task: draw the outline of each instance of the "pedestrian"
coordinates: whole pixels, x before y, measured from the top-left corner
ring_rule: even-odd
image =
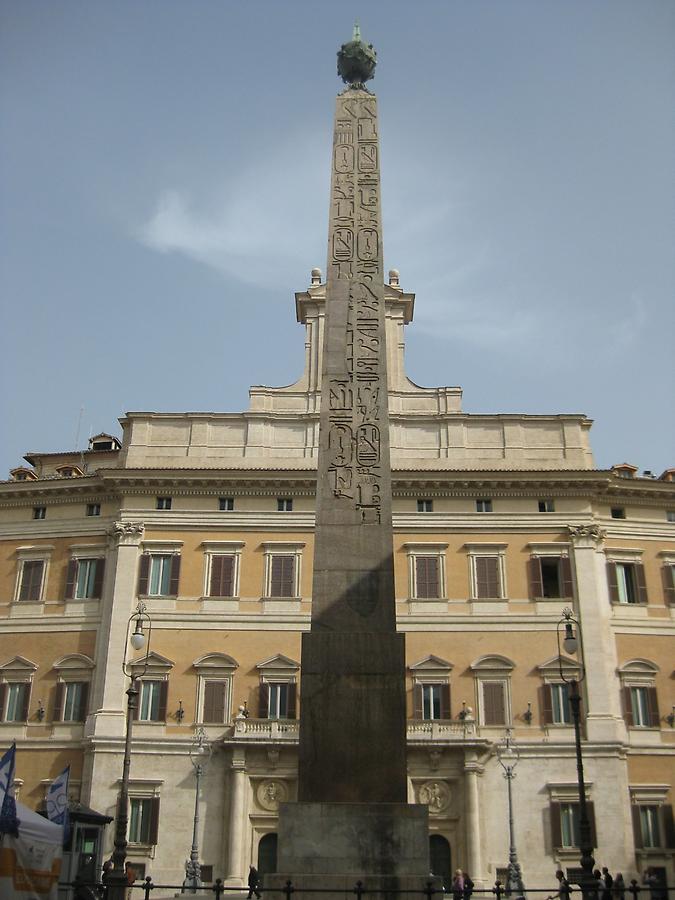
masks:
[[[128,887],[127,890],[127,900],[132,900],[132,895],[133,885],[136,879],[137,875],[136,869],[134,867],[131,862],[127,861],[125,864],[125,873]]]
[[[612,895],[613,879],[606,866],[602,868],[602,877],[603,887],[601,896],[601,900],[612,900]]]
[[[464,894],[464,881],[463,874],[461,869],[456,869],[452,883],[453,900],[463,900]]]
[[[249,891],[247,900],[251,900],[253,893],[255,893],[256,897],[260,900],[261,895],[259,891],[259,874],[256,868],[251,864],[249,868],[248,883]]]
[[[570,885],[562,869],[558,869],[555,874],[556,878],[558,881],[558,889],[554,894],[547,898],[547,900],[555,900],[555,898],[559,898],[559,900],[569,900],[571,891]]]
[[[102,886],[101,895],[104,900],[108,897],[108,882],[110,873],[114,867],[113,859],[108,859],[103,863],[101,877]]]
[[[463,892],[463,900],[470,900],[474,888],[474,884],[469,875],[465,870],[462,874],[464,883]]]
[[[618,872],[615,876],[613,882],[613,893],[615,900],[625,900],[625,884],[622,873]]]
[[[658,886],[658,879],[652,867],[648,867],[645,871],[643,877],[643,882],[648,888],[650,892],[650,896],[651,900],[658,900],[659,895]]]
[[[602,896],[604,891],[604,883],[601,872],[598,868],[593,871],[593,880],[591,883],[591,889],[590,893],[592,898],[597,898],[597,900],[602,900]]]

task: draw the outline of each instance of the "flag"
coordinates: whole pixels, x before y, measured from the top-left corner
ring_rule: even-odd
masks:
[[[64,829],[64,844],[67,840],[70,826],[69,821],[68,798],[68,787],[70,766],[67,766],[65,770],[53,780],[47,792],[46,803],[47,818],[56,824],[62,825]]]
[[[14,742],[0,759],[0,834],[18,834],[18,821],[16,811],[16,804],[13,789],[15,770],[16,745]]]

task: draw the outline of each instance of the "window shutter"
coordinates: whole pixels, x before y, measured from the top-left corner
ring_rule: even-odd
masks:
[[[295,720],[297,716],[296,705],[297,707],[297,686],[295,682],[291,682],[288,684],[287,699],[287,719]]]
[[[5,720],[5,705],[6,693],[7,685],[4,683],[0,683],[0,716],[3,722]]]
[[[29,709],[31,690],[31,683],[25,683],[22,687],[22,705],[21,722],[28,722]]]
[[[40,591],[44,568],[44,561],[34,561],[30,560],[23,563],[21,578],[21,585],[19,597],[20,601],[36,602],[40,600]]]
[[[67,568],[65,594],[65,600],[73,599],[75,594],[75,586],[77,575],[78,561],[75,559],[70,559]]]
[[[634,804],[631,809],[632,813],[632,817],[634,840],[634,845],[636,849],[640,849],[643,847],[640,811],[640,807]]]
[[[611,603],[618,603],[619,601],[618,585],[616,571],[616,564],[613,562],[607,562],[606,566],[609,592],[609,598]]]
[[[587,801],[586,805],[590,828],[591,847],[595,848],[598,846],[597,841],[596,824],[595,820],[594,801]]]
[[[158,844],[159,811],[160,803],[160,797],[153,797],[150,801],[150,814],[149,837],[149,843],[154,845]]]
[[[540,707],[543,724],[553,724],[552,696],[552,690],[551,685],[545,684],[539,688],[540,702]]]
[[[160,682],[160,688],[158,710],[158,721],[162,722],[166,721],[168,691],[168,680]]]
[[[672,565],[666,565],[662,567],[662,575],[664,591],[664,597],[666,605],[671,606],[675,605],[675,567]]]
[[[528,562],[530,595],[531,599],[541,598],[543,595],[543,580],[541,570],[541,563],[539,557],[531,557]]]
[[[499,598],[500,594],[499,587],[499,576],[498,559],[495,557],[482,557],[480,556],[475,558],[476,570],[476,596],[480,599],[486,599]]]
[[[439,585],[439,574],[438,559],[434,557],[426,557],[420,556],[415,558],[416,570],[416,597],[422,599],[438,598],[440,596]]]
[[[665,804],[662,808],[662,814],[664,837],[664,847],[671,850],[675,849],[675,825],[673,813],[673,807]]]
[[[225,555],[213,555],[211,562],[211,573],[209,594],[213,597],[229,597],[233,596],[233,579],[234,557]]]
[[[63,715],[63,705],[65,689],[65,684],[62,682],[57,682],[56,687],[54,705],[52,719],[55,722],[62,721]]]
[[[105,558],[98,558],[96,561],[96,567],[94,579],[93,595],[93,599],[101,599],[103,591],[103,584],[105,569]]]
[[[78,721],[85,722],[88,710],[89,683],[87,682],[82,683],[82,684],[79,708],[78,711]]]
[[[179,579],[180,573],[181,558],[179,554],[175,554],[172,558],[171,565],[171,570],[169,592],[169,596],[176,597],[178,596]]]
[[[295,592],[294,578],[295,572],[295,558],[292,556],[272,555],[271,574],[271,582],[270,597],[293,597]]]
[[[449,719],[451,707],[450,702],[450,685],[447,683],[440,685],[440,719]]]
[[[649,714],[649,723],[651,727],[660,727],[660,717],[659,713],[657,692],[655,687],[648,687],[646,690]]]
[[[560,803],[556,802],[550,802],[550,809],[551,825],[552,847],[555,848],[560,848],[562,844],[561,816]]]
[[[569,557],[561,557],[560,562],[560,568],[562,593],[562,597],[567,598],[572,598],[574,594],[572,572],[571,562]]]
[[[138,694],[136,697],[136,704],[132,712],[132,717],[133,721],[138,721],[140,716],[140,711],[143,691],[142,688],[142,682],[140,679],[137,683],[138,687]]]
[[[633,726],[633,718],[631,694],[630,687],[622,687],[623,708],[624,718],[627,727]]]
[[[644,568],[643,564],[637,562],[634,566],[635,576],[637,591],[637,602],[643,604],[647,604],[648,601]]]
[[[142,554],[140,558],[139,571],[138,594],[142,596],[146,596],[148,591],[148,583],[150,563],[150,554]]]
[[[423,720],[423,686],[420,684],[413,684],[413,719],[419,720]]]
[[[264,719],[268,718],[269,712],[269,684],[262,682],[259,688],[259,718]]]
[[[484,725],[501,725],[505,724],[505,708],[504,685],[496,682],[487,682],[483,684],[484,716]]]
[[[204,689],[203,720],[206,723],[215,723],[222,724],[224,721],[225,705],[225,684],[222,682],[206,681]]]

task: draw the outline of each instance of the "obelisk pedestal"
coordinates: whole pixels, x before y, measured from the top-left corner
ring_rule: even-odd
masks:
[[[279,817],[277,874],[266,879],[266,889],[279,890],[288,881],[305,891],[333,889],[351,895],[357,879],[368,891],[421,890],[429,879],[428,807],[407,804],[404,636],[396,632],[391,505],[391,486],[377,100],[363,85],[375,68],[375,52],[355,31],[354,38],[338,52],[338,71],[349,87],[337,97],[334,130],[323,359],[311,629],[302,640],[298,802],[282,804]]]

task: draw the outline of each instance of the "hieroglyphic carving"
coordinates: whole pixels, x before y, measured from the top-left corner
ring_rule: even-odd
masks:
[[[380,521],[382,463],[380,418],[384,411],[379,398],[386,397],[384,354],[384,313],[382,297],[373,287],[382,282],[377,112],[375,99],[363,91],[340,98],[335,125],[329,255],[329,282],[349,281],[345,349],[345,376],[330,379],[328,385],[329,426],[327,440],[329,480],[335,496],[354,503],[364,523]]]

